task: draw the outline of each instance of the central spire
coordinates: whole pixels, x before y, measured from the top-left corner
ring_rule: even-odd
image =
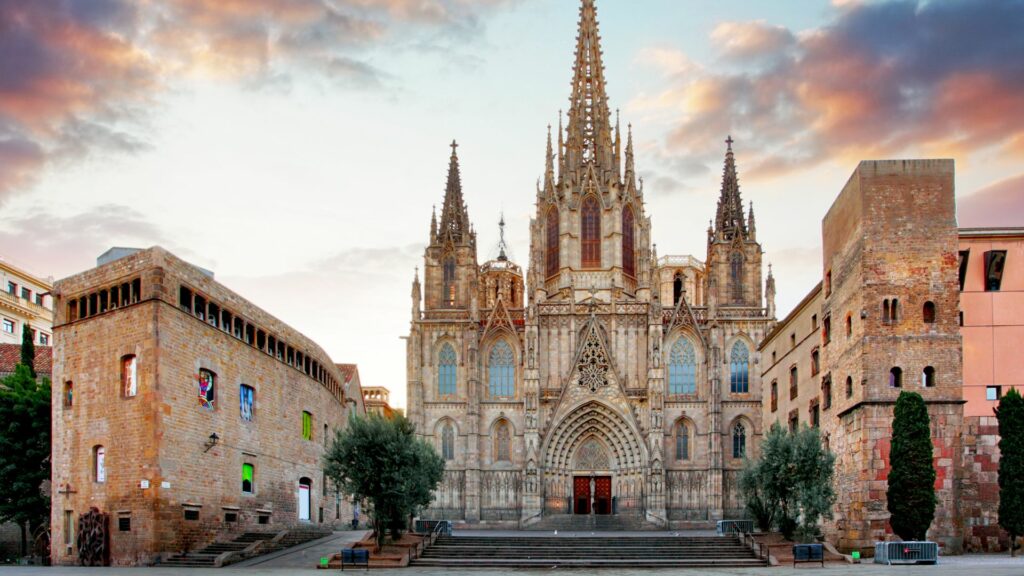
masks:
[[[457,244],[472,240],[468,214],[462,195],[460,172],[456,150],[459,145],[453,140],[450,145],[452,149],[446,187],[444,202],[442,210],[439,234],[441,240],[450,239]]]
[[[727,148],[724,165],[720,199],[718,203],[715,226],[716,231],[729,240],[738,235],[746,237],[747,233],[747,224],[744,219],[743,204],[741,200],[735,161],[732,145],[734,141],[730,134],[725,141]],[[751,221],[753,218],[753,212],[751,207]]]
[[[594,0],[582,0],[570,100],[566,150],[569,162],[568,169],[573,170],[584,164],[593,164],[608,170],[612,169],[613,153],[610,119],[596,12]]]

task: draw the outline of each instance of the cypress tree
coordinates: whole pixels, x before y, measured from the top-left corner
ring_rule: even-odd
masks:
[[[1015,544],[1018,536],[1024,535],[1024,398],[1012,387],[1009,392],[1001,398],[996,413],[998,421],[1000,438],[999,444],[1000,456],[998,481],[1000,490],[999,515],[999,525],[1009,533],[1011,556],[1015,555]]]
[[[31,376],[34,380],[37,376],[34,365],[35,355],[35,348],[31,330],[27,322],[23,326],[22,342],[20,351],[21,355],[20,363],[28,367]]]
[[[923,541],[934,518],[936,499],[934,488],[936,473],[932,463],[933,451],[927,408],[923,399],[918,393],[903,391],[895,404],[890,457],[891,468],[888,476],[887,507],[891,515],[890,524],[894,532],[901,538],[908,541]]]

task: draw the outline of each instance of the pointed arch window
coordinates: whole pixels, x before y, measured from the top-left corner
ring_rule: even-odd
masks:
[[[454,256],[450,255],[443,260],[443,293],[444,305],[448,307],[454,307],[456,296],[456,268]]]
[[[454,459],[454,441],[455,437],[454,428],[450,421],[446,421],[442,428],[441,440],[442,440],[442,458],[449,461]]]
[[[693,345],[685,338],[680,338],[672,345],[669,362],[669,394],[696,394],[696,358]]]
[[[744,260],[743,255],[739,252],[733,252],[730,258],[730,275],[731,297],[733,302],[738,303],[743,302],[743,274]]]
[[[673,284],[673,301],[672,299],[673,306],[677,305],[679,302],[683,292],[683,280],[681,276],[677,274],[674,279]]]
[[[600,219],[600,210],[597,198],[591,195],[584,199],[581,212],[581,245],[582,267],[587,268],[597,268],[601,266]]]
[[[508,422],[502,421],[496,426],[495,433],[495,461],[502,462],[511,462],[510,451],[510,434]]]
[[[456,393],[456,355],[454,349],[450,344],[446,343],[442,348],[439,355],[438,370],[438,393],[441,395],[452,395]]]
[[[730,389],[731,393],[749,393],[749,351],[746,345],[740,341],[736,341],[733,346],[730,355]]]
[[[546,229],[546,275],[550,277],[556,274],[560,268],[559,255],[559,239],[560,235],[559,226],[559,215],[557,210],[553,207],[547,212]]]
[[[690,459],[690,431],[685,421],[681,421],[677,424],[676,431],[676,439],[675,452],[676,460],[681,461],[685,461]]]
[[[489,389],[491,397],[508,397],[514,395],[514,359],[512,349],[506,341],[501,340],[492,347],[488,360],[489,380]]]
[[[636,274],[634,224],[634,215],[631,206],[626,206],[622,214],[622,263],[624,273],[634,278]]]
[[[745,426],[741,423],[737,423],[734,427],[732,432],[733,448],[733,458],[743,458],[746,454],[746,431]]]

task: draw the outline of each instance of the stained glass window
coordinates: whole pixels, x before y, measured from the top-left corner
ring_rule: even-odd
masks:
[[[686,338],[680,338],[672,345],[669,362],[669,394],[696,394],[696,361],[694,348]]]
[[[559,258],[559,215],[557,210],[553,207],[548,211],[546,229],[547,234],[546,253],[546,272],[549,277],[557,273],[560,267]]]
[[[622,214],[622,247],[623,269],[624,273],[630,276],[635,276],[635,256],[634,251],[635,247],[634,230],[634,215],[632,209],[627,205]]]
[[[303,439],[308,440],[313,440],[313,435],[312,414],[307,411],[303,411],[302,416],[302,435]]]
[[[501,422],[496,426],[495,441],[495,445],[496,461],[510,461],[510,440],[509,425],[505,422]]]
[[[450,422],[445,422],[442,431],[442,457],[446,460],[454,460],[454,428]]]
[[[597,198],[591,195],[583,201],[581,213],[582,266],[586,268],[596,268],[601,266],[600,223],[600,210]]]
[[[738,341],[733,344],[730,356],[730,391],[733,393],[749,393],[749,352],[747,347],[742,341]]]
[[[121,361],[121,370],[122,392],[125,397],[132,397],[136,395],[137,391],[137,360],[135,355],[125,355]]]
[[[442,348],[439,355],[438,374],[438,393],[441,395],[452,395],[456,393],[456,355],[452,346],[446,343]]]
[[[499,341],[491,349],[488,362],[490,395],[496,397],[506,397],[514,395],[514,369],[512,349],[506,341]]]
[[[245,462],[242,467],[242,492],[245,493],[250,494],[254,492],[254,465]]]
[[[680,422],[677,427],[676,442],[676,460],[688,460],[690,456],[689,452],[690,438],[689,429],[685,422]]]
[[[254,416],[254,388],[245,384],[240,384],[240,416],[243,421],[252,421]]]
[[[746,454],[746,431],[744,425],[740,423],[737,423],[733,430],[733,458],[743,458]]]
[[[213,411],[215,405],[216,389],[216,375],[212,372],[206,369],[200,369],[198,377],[198,397],[200,406],[205,409]]]

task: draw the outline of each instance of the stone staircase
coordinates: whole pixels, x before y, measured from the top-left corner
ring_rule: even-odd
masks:
[[[257,541],[264,542],[253,556],[267,554],[327,536],[331,535],[331,530],[311,527],[303,527],[288,531],[278,539],[279,533],[246,532],[230,541],[212,543],[199,551],[175,555],[161,561],[160,566],[185,567],[204,567],[208,568],[217,567],[217,558],[228,552],[241,552]],[[224,564],[242,560],[243,556],[239,555]]]
[[[574,515],[570,514],[558,515],[549,515],[542,517],[540,521],[527,527],[526,530],[549,531],[603,531],[608,532],[665,530],[649,522],[640,513],[622,513],[613,515]]]
[[[735,536],[617,536],[609,534],[589,537],[573,536],[443,536],[411,562],[411,566],[453,567],[531,568],[548,567],[583,567],[587,568],[608,567],[628,568],[683,567],[762,567],[768,564]]]

